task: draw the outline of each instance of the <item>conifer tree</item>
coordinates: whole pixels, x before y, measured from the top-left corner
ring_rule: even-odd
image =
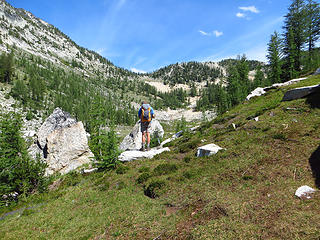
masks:
[[[304,0],[293,0],[289,8],[289,13],[285,17],[283,29],[285,30],[284,35],[284,53],[286,60],[286,67],[287,71],[286,74],[287,78],[291,78],[296,77],[301,70],[302,64],[301,60],[302,51],[306,41],[306,11],[305,4]]]
[[[46,165],[47,164],[38,159],[33,160],[29,157],[24,139],[21,136],[21,130],[22,124],[21,117],[15,113],[11,113],[5,114],[0,117],[0,206],[1,204],[1,197],[5,194],[15,192],[25,194],[36,188],[41,188],[45,187],[45,178],[44,176]]]
[[[281,55],[282,45],[281,40],[277,32],[275,31],[271,36],[270,42],[268,44],[268,51],[267,58],[269,62],[270,68],[270,70],[268,74],[268,77],[271,82],[272,83],[276,83],[281,82],[281,72],[282,74],[281,67],[282,66]]]
[[[306,40],[308,51],[308,70],[311,70],[313,66],[313,58],[315,46],[316,41],[317,42],[320,37],[320,7],[319,3],[318,3],[313,0],[308,0],[308,2],[306,6]]]

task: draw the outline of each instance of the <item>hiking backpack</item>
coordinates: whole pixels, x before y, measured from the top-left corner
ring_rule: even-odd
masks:
[[[147,109],[142,108],[141,117],[141,121],[144,122],[150,122],[151,120],[151,111],[150,107]]]

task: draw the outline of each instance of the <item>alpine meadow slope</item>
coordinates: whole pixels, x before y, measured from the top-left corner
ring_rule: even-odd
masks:
[[[318,190],[310,199],[302,200],[294,196],[295,190],[302,185],[317,186],[319,182],[319,167],[316,160],[319,155],[320,114],[319,91],[304,98],[285,102],[281,101],[286,91],[294,88],[319,84],[320,78],[318,74],[292,85],[270,90],[263,96],[255,97],[232,109],[211,122],[204,123],[194,134],[185,133],[182,137],[168,144],[172,151],[163,153],[150,160],[137,161],[119,165],[116,170],[109,172],[101,172],[84,175],[77,173],[70,173],[59,179],[48,193],[33,195],[12,209],[20,209],[0,221],[0,237],[6,239],[28,238],[69,239],[202,239],[314,239],[319,236],[319,208],[320,196]],[[214,143],[225,149],[212,156],[199,158],[195,156],[198,147],[210,143]]]

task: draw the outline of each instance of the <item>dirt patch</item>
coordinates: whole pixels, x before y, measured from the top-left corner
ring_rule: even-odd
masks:
[[[191,233],[194,228],[198,225],[203,225],[207,224],[210,220],[214,219],[218,219],[222,217],[228,216],[226,209],[219,205],[215,204],[208,208],[209,201],[205,201],[200,198],[196,201],[183,207],[180,211],[184,211],[186,215],[185,219],[177,224],[176,229],[174,236],[166,236],[162,239],[193,239]],[[170,209],[170,211],[174,211],[176,209]]]

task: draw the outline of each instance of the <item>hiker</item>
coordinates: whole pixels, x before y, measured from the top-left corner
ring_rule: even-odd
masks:
[[[153,108],[145,101],[143,101],[141,106],[138,112],[138,115],[140,119],[140,123],[142,135],[142,148],[139,150],[144,151],[145,151],[145,146],[146,138],[147,136],[147,149],[149,152],[150,148],[150,134],[149,130],[151,126],[151,122],[154,117],[155,117]]]

